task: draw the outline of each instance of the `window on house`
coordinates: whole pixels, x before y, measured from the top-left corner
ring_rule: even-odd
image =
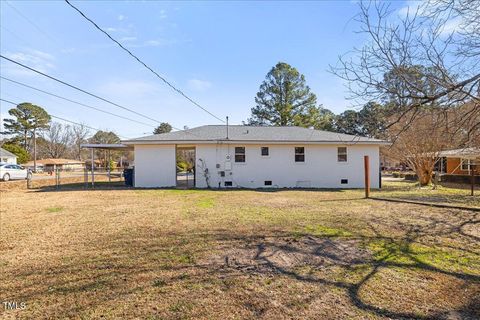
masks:
[[[347,162],[347,147],[339,147],[338,146],[337,151],[338,162]]]
[[[303,147],[295,147],[295,162],[305,162],[305,148]]]
[[[272,185],[272,181],[266,180],[268,181],[264,181],[264,185],[267,186],[271,186]]]
[[[235,147],[235,162],[245,162],[246,159],[245,154],[245,147]]]
[[[261,147],[261,155],[264,156],[269,156],[269,147]]]
[[[225,181],[224,184],[225,187],[231,187],[233,185],[232,181]]]
[[[462,159],[461,166],[461,170],[464,171],[470,171],[471,165],[471,160],[469,159]]]
[[[341,184],[348,184],[348,179],[341,179]]]

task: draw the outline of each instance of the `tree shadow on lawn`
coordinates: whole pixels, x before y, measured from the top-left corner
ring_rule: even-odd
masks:
[[[466,247],[478,248],[479,237],[470,233],[468,228],[477,228],[480,221],[478,213],[464,213],[469,218],[450,221],[423,216],[423,224],[394,222],[405,234],[396,237],[379,230],[379,225],[392,222],[377,218],[367,225],[372,235],[355,235],[343,237],[315,237],[308,234],[301,235],[278,231],[267,234],[245,234],[224,230],[205,232],[166,233],[146,227],[135,233],[97,239],[82,253],[70,256],[63,263],[43,266],[35,263],[28,269],[16,270],[14,276],[16,281],[4,287],[13,300],[34,302],[42,298],[47,300],[64,299],[64,303],[56,312],[62,311],[62,317],[88,313],[111,301],[122,301],[119,297],[128,298],[149,290],[172,289],[155,294],[185,294],[185,299],[195,300],[194,289],[178,292],[182,286],[213,285],[231,286],[233,294],[247,277],[274,278],[280,277],[330,290],[335,288],[344,292],[349,306],[373,316],[400,319],[436,319],[457,316],[463,319],[477,319],[480,315],[480,264],[479,253]],[[417,297],[413,304],[424,304],[422,312],[409,310],[402,302],[410,299],[409,292],[415,292],[425,281],[434,284],[438,280],[455,283],[450,292],[442,292],[445,302],[429,302]],[[268,306],[258,306],[255,301],[246,301],[242,304],[253,316],[260,317],[268,311]],[[195,315],[195,307],[175,306],[169,313],[183,312]],[[462,242],[446,246],[440,240],[452,238]],[[448,303],[449,299],[463,302],[451,308]],[[401,280],[392,279],[384,275],[402,275]],[[78,302],[67,304],[80,295],[85,295]],[[400,296],[390,297],[398,292]],[[239,282],[230,283],[234,278]],[[408,295],[404,300],[401,294]],[[311,304],[308,298],[304,303]]]

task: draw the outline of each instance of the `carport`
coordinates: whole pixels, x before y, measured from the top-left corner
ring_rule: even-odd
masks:
[[[111,158],[111,151],[132,151],[134,150],[133,146],[130,146],[122,144],[81,144],[80,148],[86,149],[90,149],[90,153],[91,157],[90,158],[91,186],[94,187],[95,185],[95,172],[94,174],[95,166],[95,149],[103,150],[107,150],[107,163],[110,164]],[[108,181],[111,182],[111,170],[110,165],[107,165],[107,171]],[[88,175],[86,174],[85,184],[88,185]],[[119,160],[121,165],[123,161],[123,156],[121,156]]]

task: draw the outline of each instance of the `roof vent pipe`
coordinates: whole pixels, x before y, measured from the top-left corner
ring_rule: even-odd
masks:
[[[230,117],[226,116],[226,138],[228,141],[229,137],[229,118]]]

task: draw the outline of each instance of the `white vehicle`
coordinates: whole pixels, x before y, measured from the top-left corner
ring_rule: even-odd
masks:
[[[15,179],[26,179],[29,177],[31,177],[32,173],[27,169],[19,165],[14,164],[2,163],[0,165],[0,177],[3,181],[7,181]]]

